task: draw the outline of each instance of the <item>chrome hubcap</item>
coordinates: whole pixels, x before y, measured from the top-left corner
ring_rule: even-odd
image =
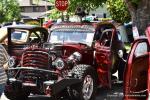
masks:
[[[93,80],[91,76],[92,75],[87,75],[84,79],[83,83],[83,87],[82,91],[84,100],[89,100],[91,98],[93,91]]]

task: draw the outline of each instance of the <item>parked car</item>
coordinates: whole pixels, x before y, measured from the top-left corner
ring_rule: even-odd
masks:
[[[42,26],[43,27],[47,29],[52,27],[52,24],[53,26],[56,22],[57,21],[49,20],[47,21],[45,21]]]
[[[3,27],[13,25],[23,25],[25,23],[21,22],[18,22],[15,21],[11,22],[7,22],[2,24],[1,27]]]
[[[6,85],[5,94],[9,99],[22,99],[23,96],[25,100],[30,93],[35,94],[46,95],[54,99],[58,100],[67,97],[70,99],[91,100],[93,100],[95,97],[97,87],[100,85],[104,87],[111,88],[112,83],[113,79],[112,78],[112,74],[119,70],[119,79],[122,79],[122,76],[124,68],[124,61],[118,57],[118,53],[121,49],[125,56],[125,49],[122,41],[119,40],[118,33],[112,23],[102,22],[98,24],[96,29],[91,23],[60,23],[52,26],[46,43],[41,46],[31,46],[31,48],[27,48],[22,54],[20,66],[15,67],[9,69],[8,74],[10,76]]]
[[[6,48],[10,56],[12,56],[16,58],[18,62],[20,61],[22,53],[24,52],[25,48],[29,47],[32,44],[37,44],[37,43],[39,44],[47,41],[48,33],[48,32],[45,28],[37,26],[31,25],[9,25],[11,26],[4,27],[0,29],[0,43],[2,43]]]
[[[150,72],[149,59],[150,41],[150,25],[146,30],[145,32],[147,37],[141,37],[133,42],[131,50],[128,57],[127,63],[124,74],[124,100],[132,100],[130,99],[139,100],[148,100],[150,97],[149,98],[150,84]]]

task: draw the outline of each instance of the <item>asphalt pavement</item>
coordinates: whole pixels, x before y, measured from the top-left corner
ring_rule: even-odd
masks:
[[[117,83],[112,85],[112,89],[99,88],[97,92],[96,99],[97,100],[122,100],[123,96],[123,88],[122,83]],[[43,96],[30,96],[28,100],[49,100],[51,99]],[[3,94],[0,100],[9,100],[3,95],[5,94]]]

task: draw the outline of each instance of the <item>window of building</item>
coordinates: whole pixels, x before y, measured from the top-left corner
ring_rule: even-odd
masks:
[[[39,12],[39,7],[38,6],[34,6],[33,8],[33,12]]]

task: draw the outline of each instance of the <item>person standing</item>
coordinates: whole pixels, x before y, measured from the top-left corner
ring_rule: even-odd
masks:
[[[0,98],[4,90],[5,85],[7,80],[7,76],[6,71],[8,67],[8,60],[9,56],[7,52],[3,46],[2,45],[1,43],[0,46]]]

